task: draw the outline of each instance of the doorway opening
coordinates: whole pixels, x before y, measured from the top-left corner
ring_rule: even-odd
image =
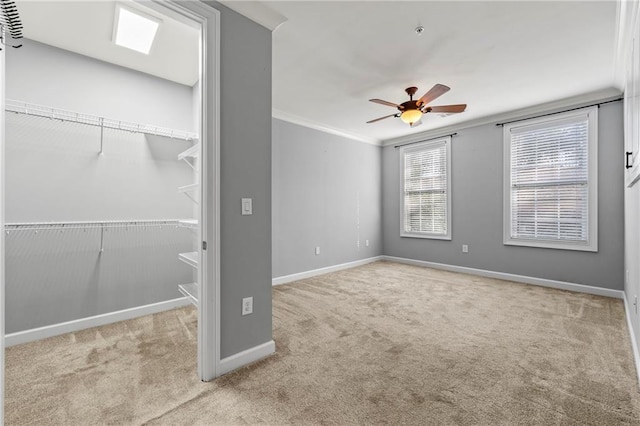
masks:
[[[193,338],[194,373],[201,381],[214,379],[218,362],[217,277],[217,122],[206,117],[217,117],[217,66],[216,49],[217,12],[204,5],[126,1],[120,2],[23,3],[20,10],[25,26],[25,45],[19,50],[7,52],[5,77],[10,90],[5,93],[4,158],[2,205],[7,209],[3,227],[5,272],[5,345],[12,348],[57,339],[108,341],[108,335],[124,320],[143,322],[142,316],[178,308],[185,312],[175,316],[176,325]],[[117,43],[130,14],[156,25],[156,33],[146,53]],[[152,332],[177,332],[157,325],[154,318],[147,320]],[[108,361],[107,346],[89,352]],[[37,19],[56,23],[53,30]],[[46,14],[42,7],[52,7]],[[65,18],[74,24],[64,25]]]

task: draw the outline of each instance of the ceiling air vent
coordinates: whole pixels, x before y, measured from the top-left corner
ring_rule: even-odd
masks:
[[[10,0],[0,0],[0,41],[3,46],[9,45],[15,48],[19,48],[23,45],[17,43],[23,38],[22,31],[23,26],[15,2]]]

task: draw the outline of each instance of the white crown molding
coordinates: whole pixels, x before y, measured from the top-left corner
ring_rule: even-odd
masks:
[[[416,142],[435,137],[451,134],[463,129],[509,120],[525,118],[536,114],[560,111],[565,108],[581,107],[597,102],[604,102],[618,98],[622,95],[621,91],[615,87],[611,87],[593,92],[507,112],[490,115],[467,121],[424,131],[382,141],[362,135],[348,132],[279,110],[273,108],[272,113],[273,118],[332,134],[374,145],[386,147],[400,144]]]
[[[284,23],[288,20],[286,17],[280,14],[269,7],[258,1],[223,0],[218,0],[218,2],[253,21],[274,32]]]
[[[619,89],[612,87],[581,95],[524,108],[512,111],[491,115],[447,126],[437,128],[422,132],[386,140],[382,142],[382,146],[384,147],[407,143],[417,142],[438,136],[454,133],[463,129],[499,122],[525,118],[537,114],[559,111],[565,108],[582,107],[597,102],[604,102],[618,98],[622,95]]]
[[[273,108],[272,113],[272,117],[278,119],[292,123],[324,132],[340,136],[362,142],[378,146],[382,146],[382,141],[361,135],[348,132],[328,126],[279,110]]]

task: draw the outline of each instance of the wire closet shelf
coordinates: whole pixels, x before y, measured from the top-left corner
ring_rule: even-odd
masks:
[[[135,123],[118,120],[70,111],[19,101],[7,99],[5,102],[5,110],[9,112],[46,118],[67,122],[79,123],[87,125],[131,132],[136,133],[140,133],[190,141],[198,139],[198,135],[196,133],[160,127],[151,125]]]
[[[61,230],[60,231],[75,229],[94,229],[131,228],[164,227],[162,226],[183,227],[187,227],[182,223],[186,221],[179,219],[166,219],[164,220],[136,220],[126,221],[122,220],[114,221],[84,222],[53,222],[31,223],[9,223],[5,224],[4,228],[6,232],[15,231]]]

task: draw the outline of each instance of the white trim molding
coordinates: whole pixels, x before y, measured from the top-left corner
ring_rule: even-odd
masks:
[[[288,20],[287,18],[261,2],[255,1],[222,0],[221,0],[217,0],[223,5],[248,18],[249,19],[274,32],[284,23]]]
[[[594,103],[610,101],[620,98],[623,92],[620,89],[612,87],[594,92],[529,107],[507,112],[490,115],[446,126],[435,128],[422,132],[385,140],[381,143],[383,147],[393,146],[406,143],[419,142],[419,141],[457,132],[464,129],[490,124],[495,124],[499,122],[527,118],[540,113],[546,113],[561,112],[566,108],[577,108],[589,105]]]
[[[404,258],[389,256],[382,256],[383,260],[411,265],[462,273],[516,282],[520,283],[540,286],[570,291],[591,294],[619,299],[623,299],[624,295],[624,291],[573,283],[526,276],[459,266]]]
[[[638,383],[640,386],[640,354],[637,339],[636,341],[634,330],[632,325],[631,316],[631,309],[628,304],[628,300],[625,293],[623,292],[624,309],[625,309],[628,331],[629,329],[630,338],[636,371],[638,379]]]
[[[383,259],[383,256],[376,256],[369,258],[321,268],[288,275],[275,278],[272,279],[272,285],[275,286],[313,277],[329,273],[352,268],[375,262]]]
[[[521,283],[546,287],[619,299],[624,299],[624,292],[621,290],[616,290],[593,286],[540,278],[494,271],[473,268],[425,261],[384,255],[381,255],[360,260],[326,267],[274,278],[272,280],[272,285],[275,286],[355,267],[383,260],[393,262],[423,267],[450,271],[516,282]]]
[[[263,359],[275,353],[275,342],[271,340],[262,344],[243,351],[222,359],[219,364],[218,375],[223,375]]]
[[[109,324],[148,315],[170,310],[181,307],[190,305],[189,299],[185,297],[170,300],[108,313],[32,329],[5,335],[5,344],[7,347],[60,335],[90,328]]]
[[[1,338],[5,335],[5,239],[5,232],[0,233],[0,425],[4,425],[4,391],[5,387],[4,383],[5,359],[5,339]],[[5,221],[5,120],[5,114],[0,115],[0,229],[4,231]],[[5,50],[0,53],[0,107],[4,112],[5,108]]]
[[[220,155],[220,45],[221,35],[220,12],[214,5],[200,1],[155,0],[161,7],[170,8],[201,27],[200,59],[202,75],[200,89],[200,150],[201,157],[200,178],[200,222],[198,245],[206,242],[209,249],[199,250],[201,262],[198,271],[199,292],[198,297],[198,374],[201,380],[209,381],[218,376],[217,367],[220,361],[220,310],[219,306],[220,282]]]
[[[348,132],[318,123],[277,109],[272,109],[272,117],[283,121],[331,134],[343,137],[365,143],[381,147],[382,143],[380,140]]]

